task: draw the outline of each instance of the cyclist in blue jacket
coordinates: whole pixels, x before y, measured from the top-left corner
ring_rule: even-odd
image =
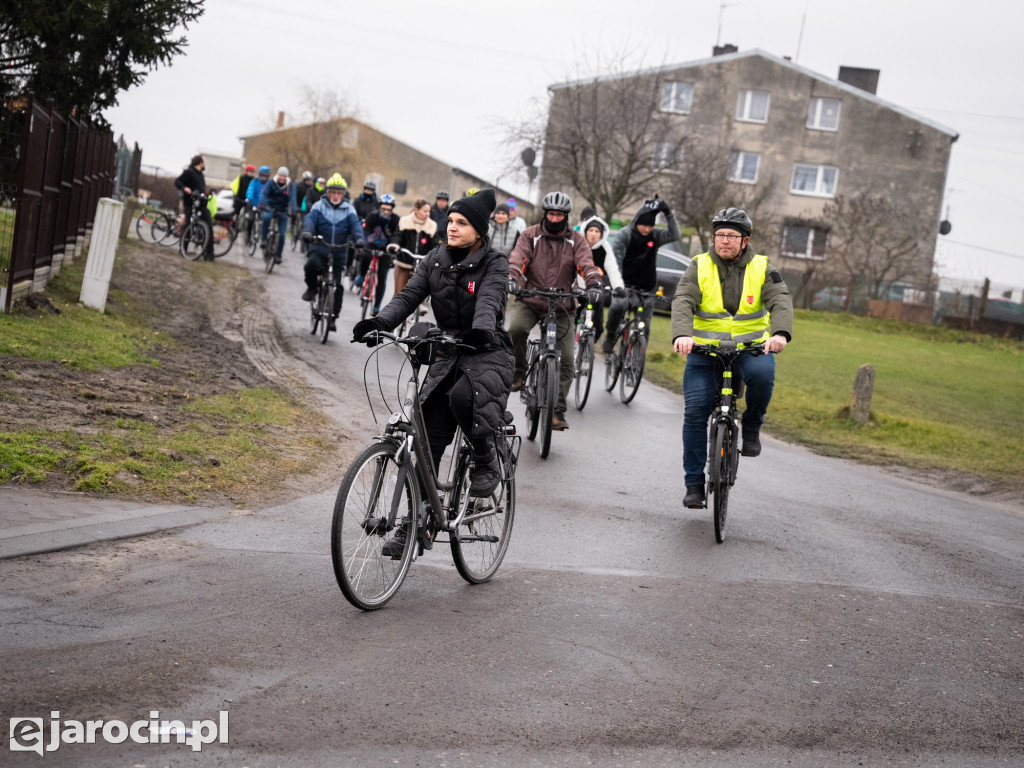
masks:
[[[325,269],[329,257],[333,260],[335,285],[334,304],[328,330],[336,331],[335,320],[340,312],[344,291],[341,287],[341,279],[347,264],[349,243],[361,243],[362,228],[353,206],[344,199],[345,180],[338,172],[331,176],[326,185],[326,194],[316,202],[306,216],[303,225],[303,239],[310,244],[305,269],[306,290],[302,295],[302,301],[311,301],[315,295],[319,276]],[[322,241],[313,241],[316,236],[324,237]]]
[[[272,182],[264,184],[260,192],[259,207],[262,214],[261,246],[265,248],[271,219],[276,218],[278,222],[278,228],[277,251],[274,257],[276,263],[280,263],[287,231],[289,217],[294,213],[297,207],[295,186],[289,179],[289,172],[287,167],[281,166]]]

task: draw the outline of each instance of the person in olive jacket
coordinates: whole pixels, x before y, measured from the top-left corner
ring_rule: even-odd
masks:
[[[510,335],[503,328],[509,269],[508,257],[493,249],[486,238],[488,220],[495,207],[494,189],[485,189],[450,205],[446,243],[441,243],[423,258],[406,286],[375,317],[359,321],[353,328],[353,339],[373,345],[377,340],[374,331],[390,331],[413,313],[428,295],[438,327],[475,349],[470,352],[439,348],[436,361],[431,365],[420,392],[428,442],[436,470],[447,445],[451,442],[459,425],[474,447],[475,465],[471,477],[471,496],[489,497],[499,485],[499,467],[492,435],[505,424],[504,416],[515,364]],[[400,554],[405,542],[403,537],[387,545]]]

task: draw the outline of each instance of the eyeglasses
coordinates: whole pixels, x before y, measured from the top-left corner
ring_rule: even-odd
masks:
[[[742,239],[743,235],[733,234],[716,233],[714,236],[714,240],[719,240],[733,242]]]

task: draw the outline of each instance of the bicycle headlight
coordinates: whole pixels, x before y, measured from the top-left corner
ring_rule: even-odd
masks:
[[[645,327],[645,323],[642,321],[641,320],[638,324],[638,326],[641,330],[642,329]]]

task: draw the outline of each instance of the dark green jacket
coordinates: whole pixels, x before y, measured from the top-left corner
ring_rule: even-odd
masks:
[[[791,341],[794,315],[792,300],[787,287],[779,272],[773,268],[769,259],[766,271],[766,280],[762,290],[762,298],[765,308],[770,312],[770,335],[780,334]],[[672,338],[694,335],[693,320],[702,298],[697,276],[696,258],[680,278],[672,303]],[[749,248],[740,257],[731,262],[725,262],[715,252],[710,255],[718,269],[722,284],[723,301],[726,311],[734,315],[740,307],[744,270],[754,254]]]

